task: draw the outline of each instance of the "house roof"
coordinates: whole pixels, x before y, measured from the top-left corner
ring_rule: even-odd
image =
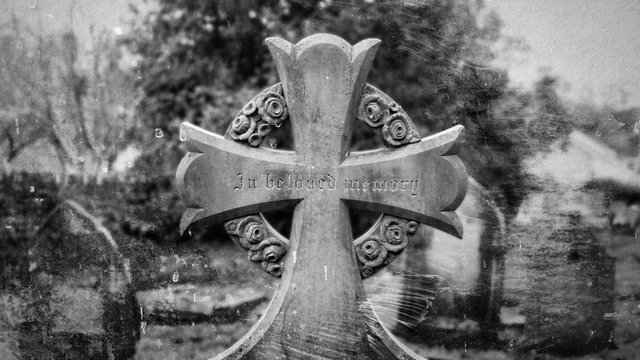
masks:
[[[572,130],[565,146],[560,141],[553,144],[550,152],[540,153],[524,162],[529,172],[543,179],[551,179],[562,187],[575,189],[580,188],[587,184],[597,182],[604,182],[613,184],[640,192],[640,158],[620,155],[613,149],[594,138],[578,130]]]

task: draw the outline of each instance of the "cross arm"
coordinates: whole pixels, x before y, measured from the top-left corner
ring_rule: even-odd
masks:
[[[463,126],[457,126],[424,139],[419,142],[396,149],[384,149],[375,151],[352,153],[340,166],[340,177],[344,182],[341,198],[352,207],[382,212],[427,224],[458,237],[462,237],[462,226],[454,211],[462,201],[466,193],[467,181],[467,173],[461,161],[456,155],[459,149],[458,139],[464,130]]]
[[[301,200],[299,193],[265,187],[264,173],[290,172],[297,168],[295,153],[290,151],[251,148],[227,139],[217,134],[206,131],[189,123],[182,123],[180,131],[180,139],[186,143],[188,152],[179,165],[176,176],[178,189],[188,208],[181,219],[180,232],[183,233],[191,224],[205,220],[214,223],[253,213],[275,209],[295,204]]]

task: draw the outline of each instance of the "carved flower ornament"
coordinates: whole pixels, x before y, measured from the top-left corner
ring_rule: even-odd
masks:
[[[283,270],[283,266],[282,262],[280,263],[276,263],[262,262],[261,264],[261,268],[265,271],[272,275],[272,276],[279,277],[282,275]]]
[[[383,243],[384,247],[388,250],[393,252],[397,252],[405,248],[408,242],[407,235],[407,229],[404,224],[400,221],[395,219],[386,220],[380,228],[380,237]]]
[[[415,128],[411,122],[398,104],[387,97],[381,92],[371,86],[367,85],[364,90],[364,94],[358,108],[357,118],[376,130],[382,135],[385,144],[392,146],[401,146],[406,144],[420,141],[420,138]]]
[[[383,126],[382,130],[382,134],[385,141],[393,146],[397,146],[407,144],[411,140],[413,136],[408,119],[403,115],[399,113],[395,113],[386,119]]]
[[[241,115],[233,120],[231,127],[230,135],[232,139],[237,140],[247,140],[251,135],[255,129],[257,122],[255,116],[249,117],[245,115]]]
[[[237,235],[242,246],[249,249],[254,245],[260,243],[267,234],[267,230],[258,217],[254,216],[249,216],[239,221],[235,227],[235,235]],[[228,226],[228,232],[231,227],[232,226]]]
[[[376,94],[366,96],[362,102],[361,101],[360,108],[358,114],[360,114],[359,118],[372,127],[377,127],[382,126],[384,122],[390,115],[390,110],[388,105],[384,99],[380,96]]]
[[[254,252],[250,255],[250,260],[257,262],[260,261],[266,261],[272,263],[279,261],[286,251],[285,246],[280,240],[274,237],[270,237],[259,243],[254,249],[250,249]]]
[[[226,231],[244,248],[248,250],[248,257],[252,261],[260,264],[261,268],[272,275],[277,277],[281,276],[283,269],[283,263],[280,261],[288,249],[288,242],[279,238],[274,234],[270,233],[262,218],[258,216],[251,215],[246,217],[229,221],[225,223]]]
[[[382,244],[379,237],[373,236],[368,236],[370,237],[362,238],[355,242],[356,253],[359,260],[366,266],[370,268],[374,268],[380,266],[386,259],[388,252],[386,248]]]
[[[259,147],[266,135],[272,130],[271,126],[280,127],[283,121],[288,118],[288,110],[284,99],[281,85],[277,85],[263,92],[247,104],[233,121],[228,133],[233,140],[240,141],[246,141],[250,146]]]
[[[353,243],[360,266],[360,273],[365,278],[370,276],[389,263],[403,251],[408,243],[408,235],[412,235],[416,233],[418,227],[418,223],[414,221],[407,221],[403,219],[386,215],[374,231],[357,239]]]
[[[272,91],[269,91],[259,97],[257,103],[259,116],[270,125],[280,127],[281,123],[288,118],[288,111],[284,97],[277,93]]]

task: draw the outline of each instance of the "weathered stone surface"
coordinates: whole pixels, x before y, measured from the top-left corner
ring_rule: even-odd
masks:
[[[322,34],[309,37],[294,45],[276,37],[267,40],[281,78],[282,96],[277,85],[252,100],[235,119],[226,138],[185,123],[181,129],[181,139],[187,142],[189,151],[178,168],[178,186],[188,207],[181,222],[181,232],[194,223],[223,222],[278,208],[295,206],[292,230],[286,252],[273,256],[259,252],[266,240],[279,237],[256,218],[228,225],[227,229],[248,252],[250,259],[273,264],[283,258],[282,282],[267,312],[254,329],[220,357],[257,359],[290,358],[382,359],[419,357],[400,344],[383,328],[364,295],[362,280],[387,260],[376,258],[385,252],[401,250],[406,244],[404,231],[415,230],[412,221],[426,224],[457,236],[461,236],[461,224],[454,212],[465,196],[467,184],[466,171],[456,155],[462,127],[458,126],[421,140],[414,127],[399,106],[371,87],[363,94],[366,77],[379,41],[371,38],[352,46],[336,36]],[[353,243],[348,208],[370,210],[388,214],[377,225],[378,236]],[[352,126],[356,118],[379,130],[387,148],[374,151],[354,153],[349,151]],[[258,148],[268,125],[276,127],[287,119],[292,123],[295,151]]]

